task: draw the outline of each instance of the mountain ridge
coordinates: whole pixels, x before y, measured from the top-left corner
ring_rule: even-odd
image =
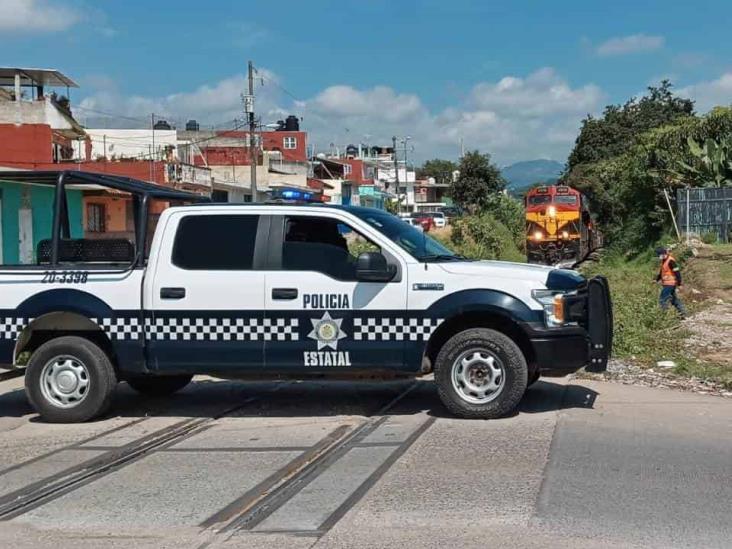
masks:
[[[508,191],[514,193],[519,193],[538,183],[549,184],[554,184],[559,178],[564,169],[564,165],[554,160],[546,159],[536,159],[516,162],[501,169],[501,174],[506,181]]]

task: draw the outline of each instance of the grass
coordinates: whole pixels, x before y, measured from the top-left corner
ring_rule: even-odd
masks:
[[[660,310],[658,302],[660,287],[653,281],[658,269],[658,261],[647,255],[628,261],[618,255],[610,254],[597,263],[592,263],[582,271],[587,277],[602,274],[608,278],[610,284],[615,324],[613,353],[617,358],[630,359],[644,365],[654,364],[659,360],[673,360],[678,363],[686,359],[683,348],[683,342],[685,335],[676,311],[671,308],[665,312]]]
[[[629,261],[620,255],[610,253],[599,262],[591,264],[582,271],[586,275],[604,274],[609,279],[613,303],[615,325],[613,354],[617,358],[630,361],[641,366],[651,367],[661,360],[671,360],[677,363],[673,373],[681,376],[696,377],[721,383],[728,388],[732,388],[732,365],[709,360],[701,355],[697,355],[683,344],[690,334],[683,326],[675,310],[671,307],[665,312],[660,310],[658,303],[660,288],[653,280],[658,270],[658,260],[649,253]],[[686,259],[689,254],[679,249],[675,254],[682,264],[682,273],[686,287],[692,287],[701,292],[697,297],[687,292],[682,296],[688,312],[692,314],[714,304],[719,299],[732,300],[732,246],[715,246],[702,249],[698,258]]]

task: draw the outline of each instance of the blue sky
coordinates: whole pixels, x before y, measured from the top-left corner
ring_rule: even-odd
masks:
[[[415,158],[456,155],[460,138],[469,147],[492,153],[499,163],[542,157],[564,161],[583,115],[599,112],[607,102],[621,102],[664,77],[671,78],[679,91],[698,100],[699,110],[732,102],[732,42],[724,39],[729,31],[729,2],[650,2],[534,1],[491,2],[394,0],[241,2],[207,1],[0,0],[0,40],[4,65],[52,67],[64,71],[82,85],[71,95],[78,117],[92,126],[140,126],[152,111],[180,123],[193,117],[205,124],[230,124],[237,115],[247,59],[253,59],[265,81],[258,88],[258,108],[265,123],[292,112],[300,116],[318,149],[360,141],[383,142],[392,135],[411,135]]]

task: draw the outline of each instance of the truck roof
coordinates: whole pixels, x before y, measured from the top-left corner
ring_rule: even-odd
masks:
[[[282,207],[280,206],[321,209],[335,209],[345,211],[357,215],[361,215],[377,213],[388,214],[385,210],[374,208],[359,206],[332,204],[302,201],[280,200],[270,200],[272,201],[256,202],[204,202],[175,207],[175,209],[183,209],[205,207]]]

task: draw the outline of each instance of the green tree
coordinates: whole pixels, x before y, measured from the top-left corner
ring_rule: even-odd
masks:
[[[623,105],[608,105],[599,119],[590,115],[582,121],[581,128],[573,149],[568,158],[567,173],[571,172],[578,165],[608,159],[624,153],[637,142],[638,137],[646,131],[673,123],[684,117],[691,117],[694,113],[694,104],[692,100],[676,97],[672,91],[673,85],[667,80],[663,80],[659,87],[649,87],[647,95],[640,99],[632,98]]]
[[[485,208],[490,204],[491,197],[505,188],[505,181],[501,175],[499,168],[492,163],[489,154],[482,154],[476,150],[465,154],[461,160],[458,168],[459,174],[456,180],[452,182],[450,189],[450,195],[457,205],[473,213]]]
[[[449,160],[437,159],[433,159],[425,162],[422,167],[417,169],[417,178],[424,179],[430,177],[434,178],[436,183],[441,184],[451,184],[453,179],[453,174],[457,168],[457,164]]]
[[[701,145],[689,136],[688,145],[693,161],[689,162],[682,160],[678,161],[678,171],[677,176],[679,181],[692,183],[696,186],[706,186],[723,187],[732,185],[732,137],[728,136],[718,142],[708,137]]]

